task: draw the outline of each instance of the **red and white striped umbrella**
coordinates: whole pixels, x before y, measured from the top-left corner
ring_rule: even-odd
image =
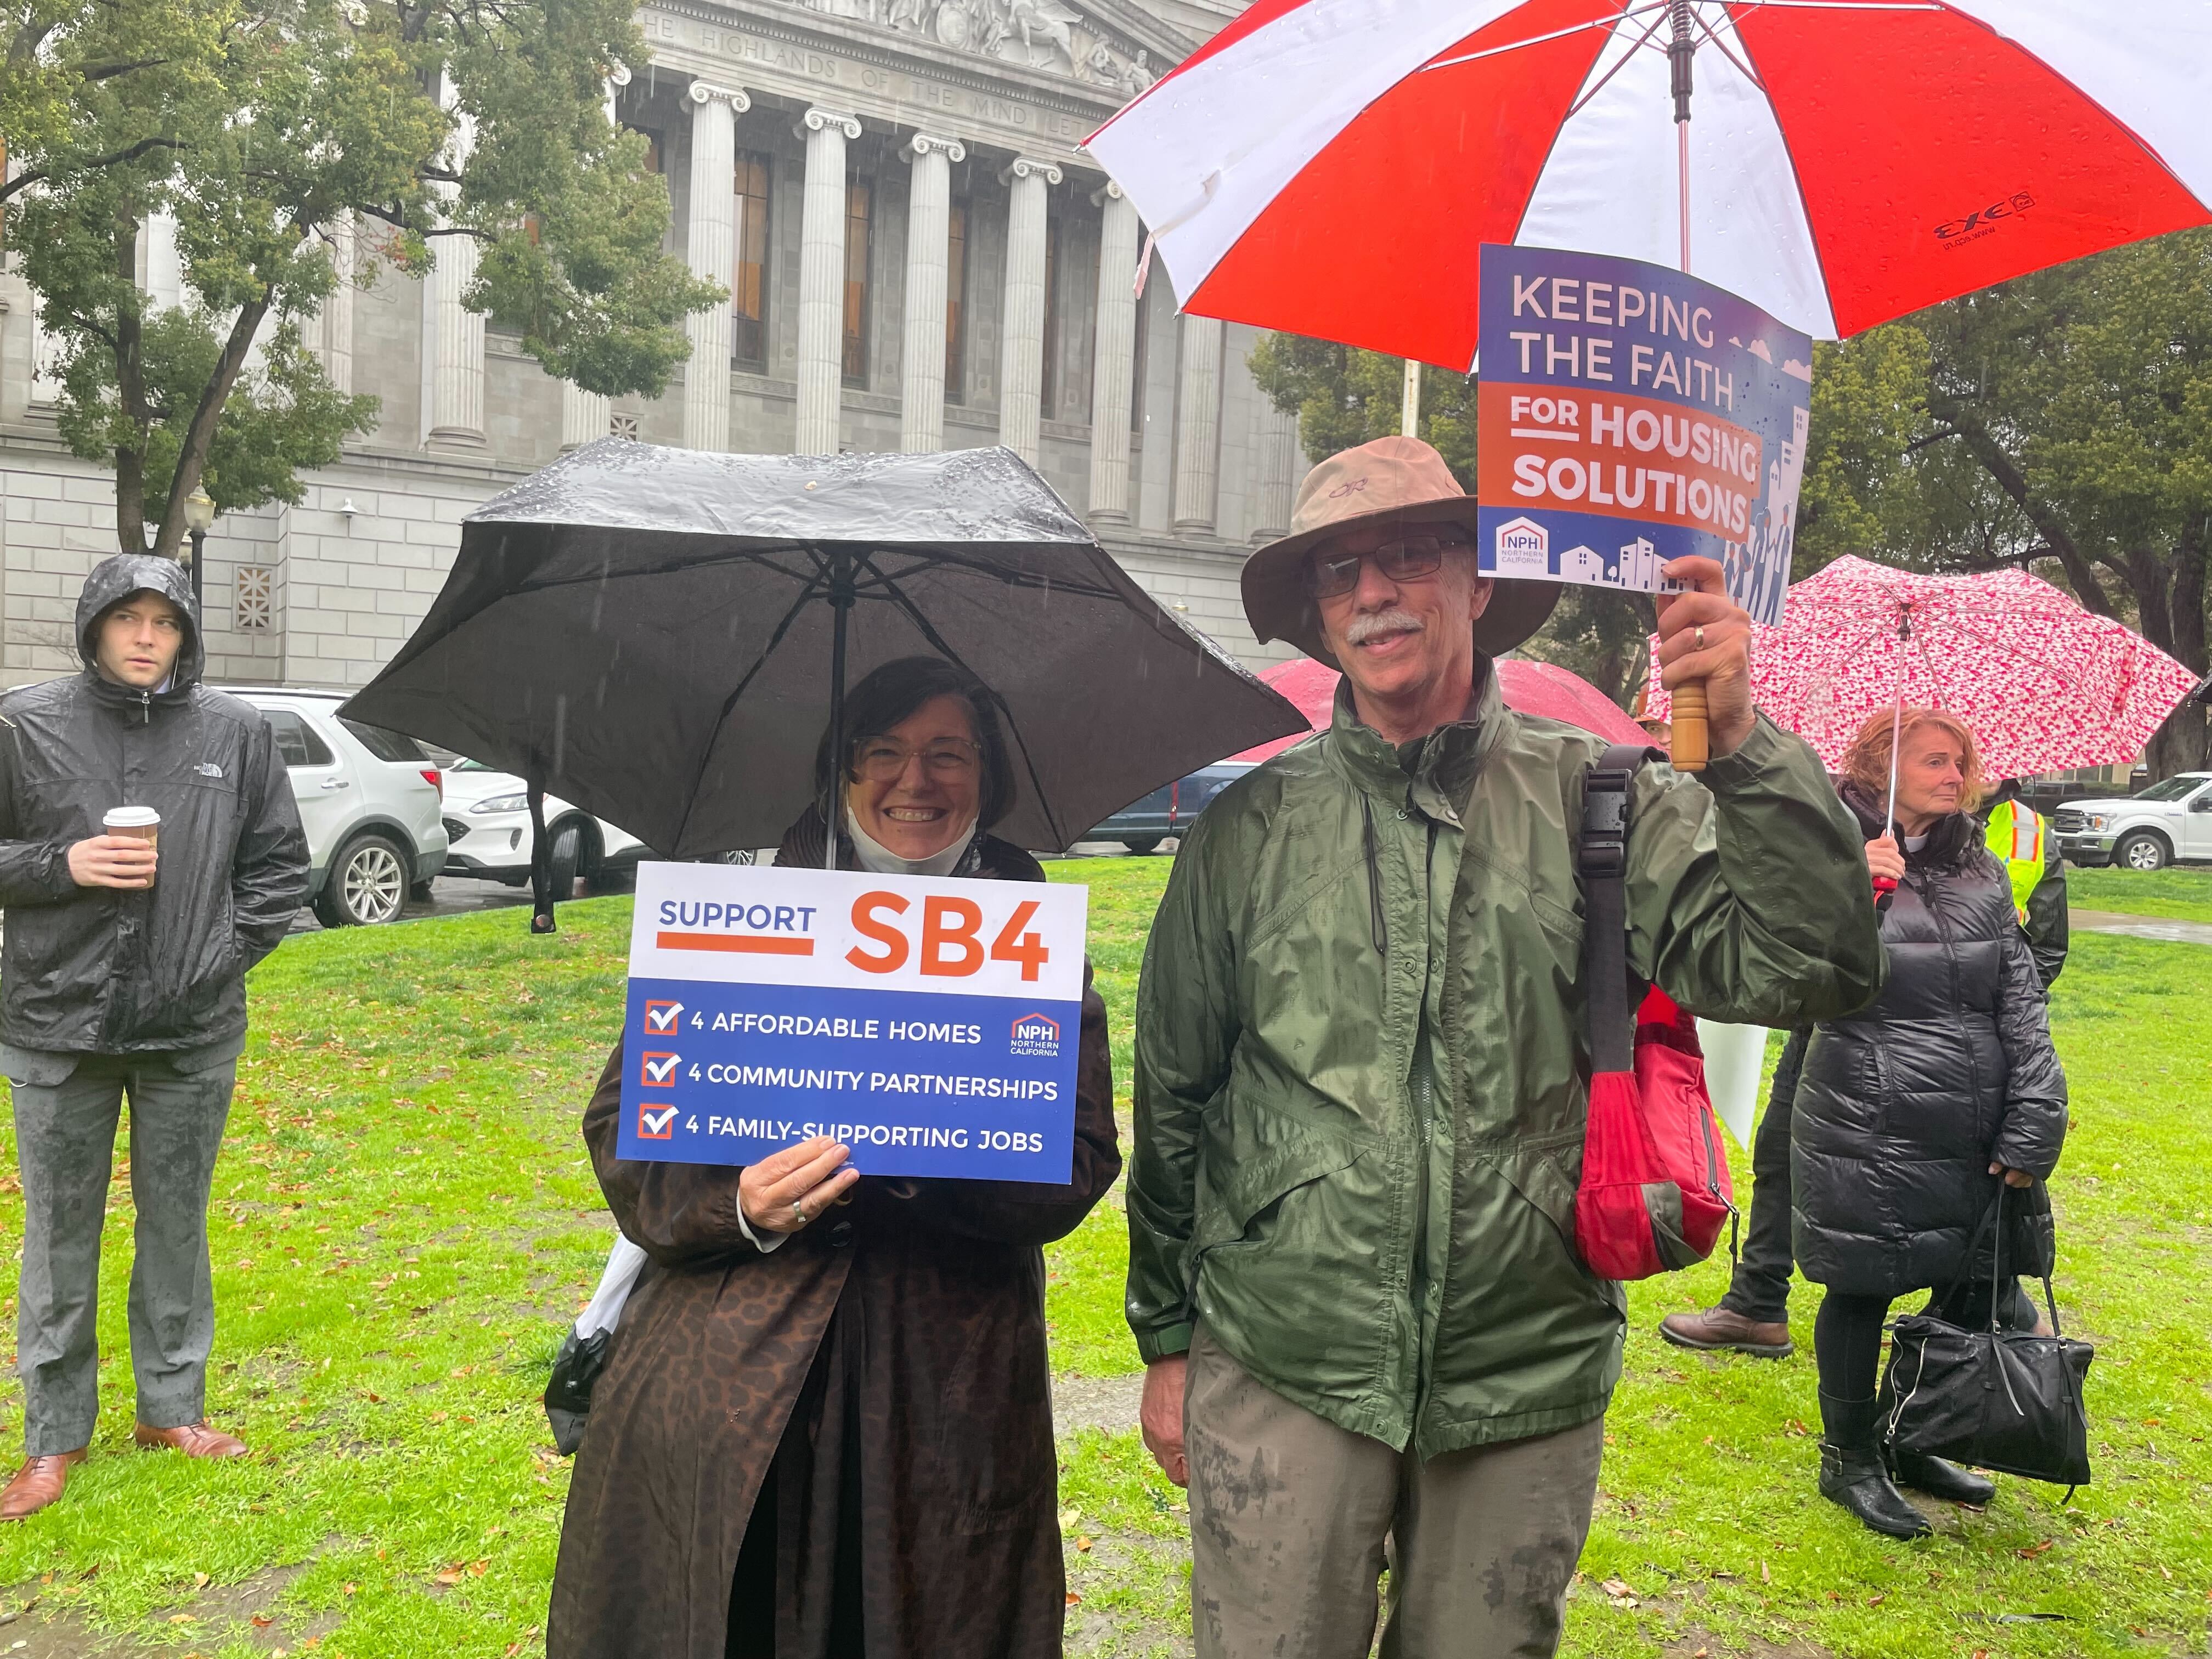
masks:
[[[1936,301],[2102,249],[2212,221],[2212,0],[1259,0],[1103,129],[1087,144],[1139,208],[1187,311],[1351,343],[1463,370],[1476,356],[1478,250],[1484,242],[1529,244],[1681,264],[1818,338],[1850,335]],[[1677,125],[1676,68],[1694,78]]]
[[[2020,569],[1979,575],[1924,576],[1845,556],[1790,589],[1784,625],[1753,627],[1752,681],[1755,704],[1778,724],[1807,738],[1832,771],[1869,717],[1905,705],[1942,708],[1960,717],[1975,734],[1987,776],[1995,779],[2134,761],[2165,717],[2195,689],[2199,677],[2118,622],[2091,613],[2069,595]],[[1670,702],[1653,676],[1648,712],[1668,719]]]

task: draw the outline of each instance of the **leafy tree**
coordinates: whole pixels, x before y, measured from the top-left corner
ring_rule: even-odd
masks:
[[[1310,457],[1316,461],[1337,451],[1399,432],[1402,423],[1403,360],[1333,343],[1279,333],[1261,337],[1248,360],[1255,380],[1280,411],[1299,416],[1301,438]],[[1650,597],[1594,587],[1568,586],[1546,628],[1521,648],[1529,656],[1555,662],[1588,679],[1625,708],[1632,707],[1644,681],[1649,635],[1656,629],[1656,611]],[[1437,449],[1463,487],[1472,492],[1475,483],[1476,429],[1474,380],[1431,366],[1423,370],[1419,435]]]
[[[2212,517],[2212,234],[2189,232],[2121,249],[1969,295],[1829,349],[1816,367],[1815,420],[1800,568],[1849,550],[1924,568],[1970,571],[2026,567],[2069,588],[2088,610],[2136,626],[2150,641],[2200,674],[2208,671],[2205,562]],[[2156,776],[2205,766],[2212,753],[2203,708],[2191,704],[2175,712],[2150,744],[2147,761]]]
[[[646,140],[610,126],[601,98],[611,67],[646,62],[629,0],[0,0],[0,125],[17,172],[0,186],[10,240],[62,353],[60,428],[76,453],[113,467],[119,547],[174,556],[184,533],[183,501],[201,483],[226,510],[301,497],[295,471],[333,461],[345,436],[369,428],[377,402],[334,390],[301,331],[337,283],[332,228],[354,219],[372,233],[358,282],[379,259],[405,273],[423,270],[437,238],[474,238],[482,258],[465,303],[513,328],[547,373],[599,392],[659,392],[687,351],[679,321],[721,295],[659,251],[669,214],[664,182],[645,168]],[[164,210],[175,215],[186,304],[152,306],[135,282],[140,228]]]

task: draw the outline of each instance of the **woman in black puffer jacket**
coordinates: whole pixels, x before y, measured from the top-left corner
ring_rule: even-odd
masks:
[[[2044,995],[2007,880],[1972,815],[1982,783],[1972,735],[1962,723],[1939,710],[1911,709],[1872,720],[1846,756],[1841,795],[1863,822],[1871,875],[1899,883],[1881,908],[1890,971],[1883,994],[1856,1017],[1814,1027],[1797,1088],[1793,1120],[1794,1253],[1806,1278],[1827,1288],[1814,1328],[1825,1436],[1820,1490],[1878,1532],[1908,1538],[1930,1530],[1897,1485],[1972,1504],[1988,1501],[1991,1483],[1940,1460],[1899,1453],[1890,1466],[1877,1444],[1875,1393],[1884,1319],[1893,1298],[1919,1289],[1939,1289],[1946,1316],[1974,1327],[1987,1323],[1987,1285],[1969,1277],[1968,1249],[2001,1182],[2025,1188],[2055,1168],[2067,1124],[2065,1079],[2049,1034]],[[1901,724],[1894,824],[1886,822],[1893,732]]]

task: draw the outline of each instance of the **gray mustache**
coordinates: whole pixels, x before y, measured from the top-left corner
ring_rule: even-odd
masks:
[[[1346,644],[1357,646],[1385,634],[1424,631],[1425,625],[1419,617],[1402,609],[1393,609],[1356,617],[1345,629]]]

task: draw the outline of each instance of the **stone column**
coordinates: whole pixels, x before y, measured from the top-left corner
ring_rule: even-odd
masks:
[[[1211,533],[1216,520],[1223,325],[1217,319],[1185,313],[1180,324],[1179,379],[1176,404],[1173,525],[1178,534]]]
[[[605,395],[587,392],[572,381],[563,381],[562,448],[565,451],[608,435],[610,428],[610,401]],[[617,63],[611,70],[604,84],[603,109],[611,130],[617,126],[617,100],[620,88],[629,84],[632,74],[626,65]],[[696,343],[692,362],[697,362]]]
[[[356,228],[352,214],[347,211],[326,228],[335,284],[320,306],[319,351],[330,382],[337,391],[350,393],[353,388],[353,362],[356,253]]]
[[[861,123],[854,116],[817,107],[807,109],[795,130],[807,143],[803,204],[797,350],[797,413],[794,449],[800,454],[832,454],[838,451],[842,371],[842,355],[847,203],[846,144],[860,135]]]
[[[959,142],[917,132],[900,152],[911,164],[904,295],[901,409],[901,448],[912,453],[943,449],[950,213],[950,166],[965,159],[965,149]]]
[[[694,80],[687,94],[692,107],[687,255],[692,274],[727,288],[733,279],[735,259],[734,118],[750,106],[745,93]],[[732,334],[730,311],[726,303],[690,313],[685,322],[691,350],[685,370],[683,440],[686,447],[720,452],[728,449]]]
[[[429,336],[422,426],[425,441],[480,447],[484,443],[485,341],[483,316],[465,307],[462,301],[477,272],[480,256],[475,239],[465,234],[431,238],[433,264],[425,295]],[[455,171],[465,166],[473,143],[473,118],[461,114],[449,141],[447,155]],[[449,206],[458,194],[458,186],[441,183],[432,187],[442,206]],[[443,101],[451,108],[453,91],[448,80]]]
[[[151,310],[179,307],[184,301],[180,257],[177,241],[179,225],[173,212],[165,209],[149,214],[142,226],[145,251],[143,290]]]
[[[1292,479],[1296,462],[1297,416],[1279,411],[1271,402],[1262,402],[1255,429],[1257,483],[1252,542],[1256,546],[1287,535],[1293,495]]]
[[[1000,441],[1034,467],[1039,457],[1047,253],[1047,187],[1062,182],[1062,170],[1049,161],[1018,156],[1000,176],[1011,187],[1001,331],[1000,392]]]
[[[1129,520],[1129,469],[1137,304],[1133,286],[1138,249],[1138,222],[1135,210],[1117,184],[1110,182],[1091,198],[1103,209],[1092,386],[1090,514],[1092,518],[1125,523]]]

